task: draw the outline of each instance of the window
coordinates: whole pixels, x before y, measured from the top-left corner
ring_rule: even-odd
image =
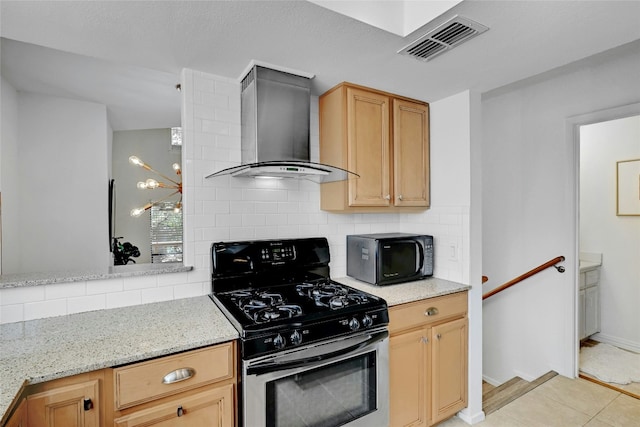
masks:
[[[182,210],[174,211],[175,203],[169,202],[164,202],[151,206],[151,263],[182,262],[182,241],[183,237],[182,216]]]

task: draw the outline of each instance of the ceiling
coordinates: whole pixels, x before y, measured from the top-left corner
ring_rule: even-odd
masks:
[[[68,85],[80,80],[86,90],[92,87],[109,87],[106,83],[96,84],[92,78],[113,79],[109,84],[121,83],[120,90],[104,91],[130,94],[127,102],[107,101],[142,109],[150,116],[154,108],[173,105],[175,118],[176,94],[174,87],[182,67],[237,79],[252,59],[314,74],[311,91],[317,96],[341,81],[348,81],[431,102],[469,89],[483,93],[640,39],[640,1],[507,1],[465,0],[437,17],[404,37],[335,12],[308,1],[1,1],[0,35],[5,38],[47,47],[91,58],[61,56],[56,66],[41,63],[18,49],[2,47],[2,72],[13,74],[10,82],[25,80],[18,84],[28,86],[35,82],[52,87],[62,82],[43,82],[59,76]],[[461,15],[489,27],[489,31],[428,62],[397,54],[398,50],[454,15]],[[133,112],[122,114],[111,104],[107,104],[116,128],[126,128]],[[139,98],[152,101],[136,107]],[[12,72],[7,71],[10,64],[16,64]],[[21,58],[23,71],[17,68]],[[126,78],[135,75],[145,79]]]

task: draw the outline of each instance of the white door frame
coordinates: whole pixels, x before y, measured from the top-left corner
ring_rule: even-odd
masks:
[[[580,223],[579,219],[580,195],[580,127],[586,125],[640,115],[640,102],[570,117],[566,119],[566,140],[568,147],[572,150],[574,155],[573,162],[574,216],[574,257],[578,262],[575,263],[575,270],[574,296],[573,301],[574,301],[573,354],[573,371],[577,377],[579,373],[579,350],[578,327],[578,306],[579,278],[579,229]]]

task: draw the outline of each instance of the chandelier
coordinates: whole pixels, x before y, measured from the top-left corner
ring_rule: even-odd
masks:
[[[143,190],[152,190],[160,188],[165,189],[173,189],[175,191],[156,201],[148,203],[141,207],[135,208],[131,210],[130,215],[134,217],[138,217],[153,206],[165,201],[176,194],[180,194],[180,197],[178,201],[174,203],[174,212],[179,213],[182,207],[182,191],[181,168],[178,163],[175,163],[171,166],[180,179],[179,182],[172,179],[155,170],[135,156],[129,156],[129,162],[134,165],[139,166],[146,170],[154,173],[167,181],[166,183],[152,178],[137,183],[137,188]]]

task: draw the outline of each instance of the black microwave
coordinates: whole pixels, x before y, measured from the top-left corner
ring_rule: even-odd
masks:
[[[361,281],[376,285],[385,285],[417,280],[433,275],[433,260],[434,252],[432,236],[403,233],[379,233],[375,234],[347,235],[347,275]]]

